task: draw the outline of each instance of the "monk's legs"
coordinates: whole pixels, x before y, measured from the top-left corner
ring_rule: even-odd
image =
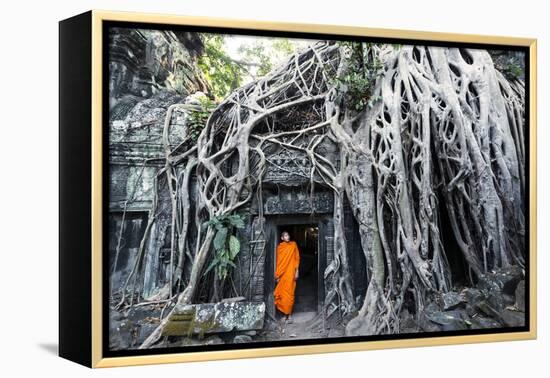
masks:
[[[294,295],[296,287],[296,282],[293,276],[291,279],[287,274],[280,281],[279,280],[274,292],[275,300],[275,309],[283,315],[279,319],[289,323],[293,323],[292,314],[295,300]]]
[[[277,314],[281,314],[277,316],[279,320],[284,320],[285,322],[289,322],[291,323],[293,321],[291,315],[291,313],[287,314],[283,312],[278,309],[277,310]]]
[[[292,315],[293,313],[293,308],[291,308],[289,313],[288,314],[284,314],[284,319],[286,323],[292,323],[293,321]]]

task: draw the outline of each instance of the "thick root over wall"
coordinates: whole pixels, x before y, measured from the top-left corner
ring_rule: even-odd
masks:
[[[189,281],[177,298],[177,303],[192,303],[201,273],[212,250],[213,228],[201,226],[205,220],[234,212],[251,200],[255,192],[261,191],[262,181],[271,151],[282,148],[306,156],[312,168],[309,175],[311,191],[319,182],[334,191],[334,259],[324,273],[327,285],[324,316],[328,317],[337,311],[351,318],[346,327],[347,335],[399,333],[399,316],[407,296],[414,298],[414,312],[420,315],[428,295],[449,290],[452,284],[449,264],[441,234],[440,212],[446,211],[454,237],[468,266],[468,276],[474,278],[496,267],[524,264],[525,131],[524,122],[524,84],[520,81],[509,81],[495,69],[490,55],[485,50],[415,46],[402,47],[362,45],[369,57],[360,66],[349,58],[346,47],[333,43],[320,42],[292,56],[286,63],[266,76],[235,91],[220,104],[209,119],[196,144],[184,142],[175,150],[166,149],[166,165],[162,171],[169,176],[173,205],[173,226],[174,282],[179,278],[184,263],[191,264]],[[346,196],[359,227],[369,283],[362,303],[355,303],[344,235],[343,205]],[[339,79],[351,71],[365,70],[375,59],[384,65],[372,88],[367,106],[360,110],[350,106],[347,88]],[[184,210],[189,199],[189,176],[194,169],[198,178],[199,195],[195,219],[198,226],[196,250],[191,254],[187,246],[189,214]],[[322,146],[327,141],[339,146],[339,165],[327,158]],[[147,348],[157,341],[167,320],[167,315],[157,329],[139,348]],[[171,123],[169,111],[165,128]]]

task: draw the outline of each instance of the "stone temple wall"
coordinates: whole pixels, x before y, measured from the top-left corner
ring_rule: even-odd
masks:
[[[112,273],[110,283],[114,292],[122,286],[133,267],[147,223],[154,196],[153,186],[155,177],[163,165],[162,132],[167,109],[171,104],[196,102],[198,96],[203,96],[209,89],[197,65],[197,58],[203,51],[203,45],[198,35],[194,33],[124,28],[115,28],[109,36],[109,128],[108,139],[109,161],[109,255]],[[144,297],[154,294],[166,281],[166,267],[169,257],[167,241],[170,234],[170,204],[166,184],[160,176],[159,182],[157,219],[152,228],[150,241],[146,246],[146,255],[143,264],[138,267],[144,274],[145,280],[135,283]],[[183,110],[176,110],[173,115],[169,140],[174,147],[180,142],[187,116]]]
[[[154,197],[153,185],[155,177],[163,165],[162,131],[167,108],[172,104],[193,102],[208,89],[196,66],[196,58],[203,50],[199,38],[191,33],[178,33],[159,31],[122,29],[110,38],[109,73],[110,81],[109,168],[110,185],[109,198],[109,256],[113,271],[110,284],[115,291],[121,287],[132,269],[149,219]],[[269,260],[265,257],[273,253],[273,235],[268,223],[278,216],[303,216],[313,213],[324,222],[321,245],[324,250],[322,265],[327,266],[333,257],[332,192],[323,186],[321,178],[314,175],[315,193],[311,204],[309,194],[309,161],[303,154],[275,148],[267,157],[267,169],[263,179],[262,204],[255,195],[250,204],[238,210],[245,220],[245,228],[236,230],[241,244],[241,250],[235,262],[237,266],[232,276],[236,291],[250,301],[259,302],[269,299]],[[145,249],[144,261],[138,268],[143,280],[135,283],[143,299],[154,296],[170,280],[167,274],[170,260],[171,206],[165,175],[158,176],[158,208]],[[348,248],[354,268],[354,280],[358,296],[363,292],[364,264],[355,222],[347,205],[345,219]],[[187,117],[185,111],[178,109],[173,114],[169,140],[174,147],[180,143]],[[324,155],[338,167],[340,163],[337,147],[327,139],[320,147]],[[190,212],[190,235],[195,235],[196,227],[194,223],[195,204],[192,200]],[[188,251],[192,258],[196,249],[196,241],[192,236]],[[188,279],[191,264],[185,264],[184,278]],[[267,225],[263,234],[261,225],[261,212]],[[196,194],[196,181],[191,179],[191,192]]]

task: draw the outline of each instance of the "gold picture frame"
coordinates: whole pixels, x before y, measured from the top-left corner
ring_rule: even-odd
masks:
[[[270,22],[189,16],[93,10],[60,22],[60,298],[60,356],[92,368],[245,358],[427,346],[536,339],[537,335],[536,261],[537,205],[537,39],[526,38],[375,28],[353,26]],[[525,80],[528,90],[528,107],[525,112],[529,128],[528,155],[528,247],[528,310],[528,325],[525,331],[511,332],[483,332],[476,334],[402,338],[286,346],[253,347],[193,352],[156,353],[110,357],[104,354],[104,307],[103,300],[105,280],[103,276],[104,204],[105,181],[103,167],[106,150],[102,143],[104,119],[104,88],[105,84],[103,58],[105,42],[104,25],[109,22],[161,25],[182,25],[234,29],[245,29],[250,31],[302,33],[432,42],[523,47],[528,54]],[[88,169],[74,166],[71,161],[76,157],[90,163]],[[85,64],[79,68],[72,66]]]

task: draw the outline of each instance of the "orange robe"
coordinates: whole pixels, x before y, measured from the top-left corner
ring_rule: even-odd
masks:
[[[279,278],[279,281],[276,286],[274,292],[274,301],[276,308],[287,315],[292,313],[294,302],[294,294],[296,286],[296,282],[294,278],[299,265],[300,259],[299,251],[296,242],[292,241],[287,242],[283,241],[277,246],[276,259],[276,266],[275,279]]]

